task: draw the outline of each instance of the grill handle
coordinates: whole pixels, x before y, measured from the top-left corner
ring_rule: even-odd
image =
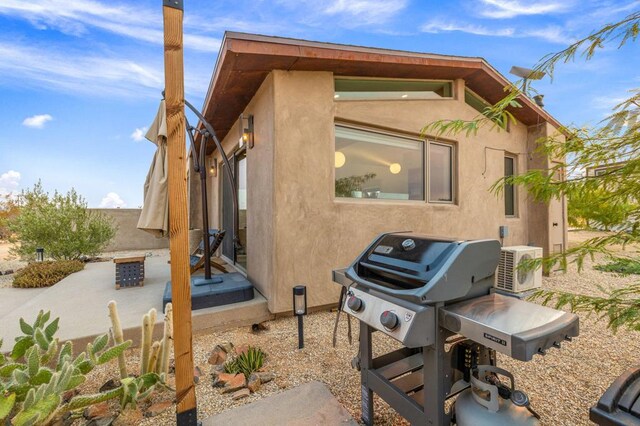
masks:
[[[358,285],[361,285],[383,293],[388,293],[389,289],[385,287],[364,279],[359,276],[356,272],[353,265],[346,270],[345,275],[351,280]],[[398,294],[411,295],[410,291],[404,290],[397,290],[394,294]]]
[[[360,266],[379,272],[383,272],[389,274],[395,275],[404,278],[413,280],[420,279],[416,277],[416,276],[391,269],[379,266],[366,262],[360,262]]]

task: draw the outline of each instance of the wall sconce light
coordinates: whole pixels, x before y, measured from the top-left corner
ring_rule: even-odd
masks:
[[[214,157],[210,161],[209,171],[209,175],[213,177],[217,177],[217,163]]]
[[[298,317],[298,348],[302,349],[304,345],[303,320],[303,316],[307,314],[307,305],[306,290],[306,286],[302,285],[298,285],[293,288],[293,307],[294,315]]]
[[[543,101],[544,95],[540,94],[533,96],[533,98],[534,102],[541,108],[545,107],[544,106],[544,102]]]
[[[36,248],[36,262],[43,262],[44,260],[44,248]]]
[[[252,114],[247,115],[241,114],[239,118],[239,123],[240,135],[239,144],[241,148],[246,144],[250,150],[254,147],[254,118]]]

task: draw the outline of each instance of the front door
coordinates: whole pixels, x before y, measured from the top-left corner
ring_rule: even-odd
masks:
[[[232,188],[229,182],[228,175],[229,171],[223,162],[220,168],[221,174],[220,178],[221,190],[220,208],[221,214],[221,228],[225,230],[226,234],[221,246],[222,254],[230,263],[235,264],[234,235],[234,212],[232,194]],[[233,156],[230,160],[232,168],[233,166]]]
[[[238,209],[234,210],[232,187],[229,182],[227,175],[229,172],[224,164],[220,167],[221,173],[221,219],[222,229],[226,229],[226,235],[222,245],[222,254],[229,262],[245,270],[247,266],[247,257],[246,253],[247,241],[247,164],[246,151],[242,150],[237,152],[229,158],[231,166],[236,173],[235,180],[238,199]],[[234,235],[235,223],[238,223],[238,227],[237,235]]]
[[[553,197],[549,202],[550,233],[551,253],[559,253],[566,250],[565,233],[565,203],[564,198],[558,199]],[[558,168],[556,171],[556,179],[560,181],[564,181],[564,169]],[[557,167],[559,164],[554,162],[553,165]]]

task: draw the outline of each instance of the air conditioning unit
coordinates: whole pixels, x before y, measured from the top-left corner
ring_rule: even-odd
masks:
[[[519,293],[542,286],[542,270],[541,266],[533,270],[529,270],[519,269],[518,266],[524,261],[534,259],[541,258],[543,253],[542,248],[526,246],[512,246],[508,247],[502,247],[495,287],[501,290],[514,293]]]

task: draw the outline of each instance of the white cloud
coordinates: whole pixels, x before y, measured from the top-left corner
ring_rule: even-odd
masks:
[[[99,208],[122,208],[126,207],[126,204],[117,193],[113,192],[109,192],[105,197],[103,197],[100,203]]]
[[[54,118],[49,114],[41,114],[25,118],[22,123],[24,126],[34,128],[43,128],[45,124]]]
[[[518,0],[480,0],[486,6],[480,10],[479,14],[484,17],[498,19],[511,18],[523,15],[538,15],[561,12],[565,11],[571,7],[571,1],[528,1],[525,3]]]
[[[564,32],[563,28],[553,26],[537,29],[517,29],[510,27],[488,27],[476,24],[461,22],[447,21],[443,19],[434,19],[421,26],[421,31],[431,33],[462,32],[475,35],[503,37],[524,38],[529,37],[542,39],[553,43],[566,44],[571,42],[574,38]]]
[[[407,4],[407,0],[333,0],[333,1],[325,3],[322,12],[327,15],[334,16],[340,16],[349,15],[353,18],[357,18],[358,24],[374,24],[384,22],[397,13],[405,8]]]
[[[285,6],[292,13],[290,20],[304,27],[325,28],[333,28],[337,27],[350,28],[379,25],[392,19],[399,12],[406,8],[409,0],[328,0],[324,1],[310,0],[276,0],[276,4]],[[282,30],[286,32],[295,31],[296,24]]]
[[[15,193],[18,189],[20,184],[21,175],[18,171],[10,170],[0,175],[0,195],[3,196]]]
[[[145,135],[147,131],[147,127],[143,127],[141,128],[137,128],[132,132],[130,136],[133,140],[137,142],[141,141],[145,139]]]
[[[12,17],[19,17],[30,22],[33,26],[39,29],[54,29],[69,35],[80,36],[85,34],[92,28],[113,33],[117,35],[155,44],[164,44],[162,25],[162,17],[158,11],[143,8],[139,5],[133,6],[129,4],[115,4],[111,2],[107,4],[92,0],[3,0],[0,4],[0,14],[8,15]],[[184,34],[185,48],[203,51],[215,52],[219,49],[220,40],[212,37],[190,33],[188,28]],[[196,27],[191,29],[197,32]]]
[[[514,36],[515,32],[514,28],[492,28],[492,29],[479,25],[466,23],[446,22],[439,19],[428,22],[421,27],[422,32],[433,33],[451,32],[455,31],[484,36]]]
[[[71,91],[95,96],[146,97],[158,98],[164,85],[162,57],[147,60],[141,57],[133,59],[112,56],[108,53],[87,55],[84,51],[67,50],[63,51],[51,47],[43,48],[23,45],[17,42],[6,43],[0,42],[0,83],[9,85],[24,84],[67,92]],[[193,67],[185,77],[185,90],[188,95],[201,95],[207,90],[209,69]],[[20,75],[20,82],[16,82],[16,75]]]

